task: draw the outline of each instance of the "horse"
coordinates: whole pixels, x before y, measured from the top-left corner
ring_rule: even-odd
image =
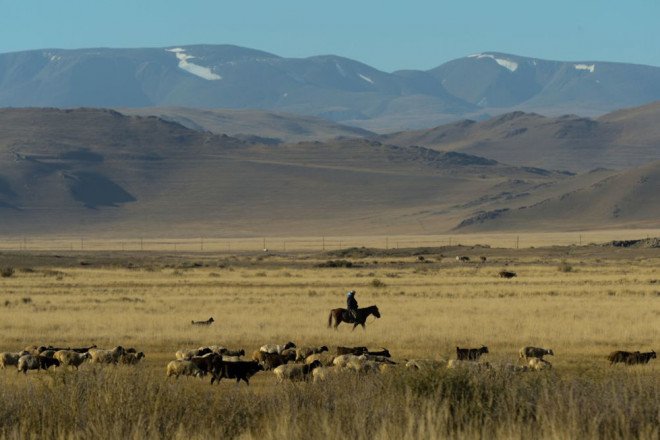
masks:
[[[355,322],[347,309],[343,308],[332,309],[330,312],[327,326],[331,328],[333,317],[335,321],[334,327],[335,331],[341,322],[352,323],[353,325],[353,331],[360,324],[364,330],[365,328],[365,322],[368,316],[373,315],[377,318],[381,317],[380,313],[376,304],[365,308],[358,308],[356,312],[356,318]]]

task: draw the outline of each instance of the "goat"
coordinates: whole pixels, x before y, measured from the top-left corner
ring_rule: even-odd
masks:
[[[517,274],[514,272],[502,270],[498,274],[500,278],[505,278],[509,279],[515,277],[517,277]]]
[[[203,326],[207,326],[211,325],[214,321],[213,317],[210,317],[208,320],[204,321],[196,321],[192,320],[191,323],[192,325]]]
[[[657,358],[655,351],[649,352],[636,352],[631,354],[626,360],[626,364],[631,365],[640,364],[644,364],[648,363],[652,359]]]
[[[530,358],[537,358],[542,359],[546,355],[550,355],[554,356],[554,353],[552,349],[546,349],[537,347],[529,346],[524,346],[519,351],[519,358],[526,360]]]
[[[457,356],[457,360],[478,360],[481,355],[489,353],[488,349],[485,345],[480,348],[459,348],[457,345],[456,350]]]

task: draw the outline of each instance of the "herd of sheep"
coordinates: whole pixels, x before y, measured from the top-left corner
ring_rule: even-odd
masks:
[[[520,349],[518,363],[493,364],[480,361],[481,356],[490,352],[486,346],[475,348],[456,348],[456,359],[441,361],[433,359],[413,359],[398,363],[392,360],[389,350],[370,351],[367,347],[336,347],[336,353],[331,355],[327,346],[313,347],[297,347],[292,341],[285,344],[267,344],[252,353],[251,360],[244,360],[245,350],[232,350],[217,345],[180,350],[175,353],[176,358],[168,363],[166,369],[166,378],[185,376],[202,377],[211,376],[211,384],[224,378],[249,383],[249,379],[259,371],[272,371],[279,382],[311,379],[315,381],[322,380],[342,371],[381,373],[393,368],[403,367],[408,369],[425,370],[441,368],[456,369],[466,369],[471,371],[494,370],[516,372],[551,370],[552,364],[543,357],[554,356],[553,349],[527,346]],[[0,368],[15,366],[18,372],[26,373],[30,370],[46,370],[54,365],[76,369],[85,362],[96,364],[122,364],[135,365],[145,357],[144,353],[118,346],[110,350],[101,349],[95,346],[80,348],[57,348],[50,346],[30,346],[19,352],[0,353]],[[623,363],[628,365],[645,364],[656,357],[656,352],[640,352],[614,351],[607,358],[610,364]]]
[[[98,364],[120,364],[135,365],[146,356],[143,352],[138,352],[134,349],[124,349],[121,345],[111,350],[100,349],[96,346],[81,348],[58,348],[51,346],[36,346],[32,345],[19,352],[8,352],[0,353],[0,368],[4,369],[10,366],[15,366],[19,372],[27,373],[28,370],[46,370],[51,367],[70,367],[75,370],[85,361]]]

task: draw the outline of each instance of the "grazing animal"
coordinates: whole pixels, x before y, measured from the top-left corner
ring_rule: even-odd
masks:
[[[29,354],[28,352],[24,351],[23,352],[13,353],[5,352],[0,354],[0,368],[4,369],[7,366],[17,366],[19,358],[24,355]]]
[[[454,359],[448,361],[447,366],[448,369],[468,369],[466,370],[477,372],[491,369],[492,367],[490,363],[486,362],[481,363],[474,360],[452,360]]]
[[[323,366],[320,361],[317,360],[309,364],[288,364],[279,366],[273,370],[279,382],[286,380],[304,380],[308,378],[310,373],[316,368]]]
[[[296,348],[296,347],[295,343],[291,342],[287,342],[287,343],[283,345],[275,344],[264,344],[264,345],[260,347],[260,351],[271,354],[275,353],[277,354],[281,354],[284,350],[292,348]]]
[[[76,369],[85,361],[91,358],[90,352],[80,353],[70,350],[60,350],[55,353],[53,357],[59,361],[62,366],[70,366]]]
[[[498,273],[498,274],[500,278],[505,278],[509,279],[515,277],[517,277],[517,274],[514,272],[503,270]]]
[[[245,355],[245,351],[242,349],[238,350],[234,350],[224,349],[226,350],[222,353],[220,354],[227,356],[236,357],[240,357]]]
[[[213,317],[210,317],[208,320],[204,321],[196,321],[192,320],[191,323],[192,325],[203,326],[207,326],[211,325],[214,321]]]
[[[341,322],[352,323],[353,325],[353,331],[360,324],[364,330],[366,319],[372,314],[377,318],[382,317],[376,305],[373,305],[365,308],[359,308],[355,311],[356,317],[354,321],[347,309],[342,308],[332,309],[330,312],[328,320],[328,327],[332,326],[333,317],[335,322],[334,327],[335,331]]]
[[[320,347],[301,347],[296,349],[296,354],[295,361],[302,361],[311,355],[328,351],[328,346],[322,346]]]
[[[550,355],[554,356],[554,353],[552,349],[546,349],[537,347],[529,346],[524,346],[519,351],[519,358],[526,360],[530,358],[537,358],[542,359],[546,355]]]
[[[650,352],[637,352],[633,353],[627,358],[625,362],[629,365],[642,364],[646,364],[652,359],[658,358],[654,350]]]
[[[456,350],[457,356],[457,360],[471,360],[475,361],[479,359],[481,355],[489,353],[488,349],[485,345],[480,348],[459,348],[457,345]]]
[[[360,355],[366,353],[367,353],[368,349],[367,347],[346,347],[338,346],[337,349],[337,355],[352,354],[356,355]]]
[[[456,261],[466,263],[470,261],[470,258],[467,256],[456,256]]]
[[[17,365],[17,371],[18,373],[22,372],[26,375],[27,370],[37,370],[41,369],[46,370],[52,366],[59,366],[60,362],[57,360],[52,358],[36,355],[24,355],[19,358]]]
[[[132,353],[126,353],[124,356],[120,357],[120,361],[122,364],[129,365],[136,365],[139,361],[145,357],[145,353],[144,352],[140,352],[134,353],[130,352]]]
[[[330,375],[339,373],[337,367],[327,366],[321,366],[323,367],[318,367],[313,370],[312,373],[313,380],[314,382],[327,380]]]
[[[118,346],[111,350],[93,349],[89,351],[91,358],[91,363],[113,364],[117,364],[121,356],[125,355],[126,351],[122,346]]]
[[[627,360],[631,355],[639,353],[638,351],[634,352],[622,351],[613,351],[607,356],[607,360],[610,361],[610,365],[612,365],[616,363],[625,363]]]
[[[438,369],[447,365],[445,361],[440,361],[433,359],[410,359],[412,360],[407,360],[405,365],[406,369],[421,370],[431,370]]]
[[[206,373],[199,368],[196,364],[190,361],[186,360],[175,360],[168,363],[167,368],[166,379],[168,379],[172,376],[175,376],[177,380],[181,375],[186,376],[203,377]]]
[[[333,359],[334,361],[334,356],[328,353],[318,353],[310,355],[306,359],[305,357],[304,363],[308,364],[316,360],[320,361],[324,366],[327,366],[332,365]]]
[[[175,355],[177,360],[188,360],[195,356],[202,356],[209,353],[213,353],[211,349],[207,347],[201,347],[197,349],[185,350],[187,349],[178,350]]]
[[[553,365],[549,362],[543,359],[539,358],[530,358],[529,361],[528,365],[531,370],[539,371],[551,369]]]
[[[388,358],[392,356],[391,355],[389,351],[385,348],[381,348],[383,349],[380,351],[367,351],[365,354],[372,356],[384,357]]]
[[[223,378],[236,379],[238,385],[242,379],[249,387],[249,378],[258,372],[264,370],[264,368],[259,362],[251,361],[225,362],[216,357],[212,362],[212,371],[211,385],[216,379],[218,382]]]

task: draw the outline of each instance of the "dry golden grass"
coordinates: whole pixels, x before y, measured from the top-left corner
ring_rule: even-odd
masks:
[[[273,410],[261,407],[274,399],[298,409],[307,403],[300,387],[276,387],[270,372],[255,375],[250,391],[223,382],[211,392],[205,382],[184,379],[163,389],[166,363],[178,349],[214,344],[253,351],[263,344],[293,341],[299,345],[365,345],[375,349],[387,347],[397,361],[406,358],[453,359],[456,346],[489,346],[490,352],[483,360],[515,363],[520,346],[535,345],[553,349],[554,377],[539,385],[549,392],[555,389],[566,399],[582,386],[585,406],[600,393],[626,392],[630,399],[641,399],[647,386],[655,389],[643,404],[644,411],[659,401],[656,360],[644,367],[622,368],[610,367],[604,357],[612,350],[658,350],[660,303],[660,256],[656,250],[617,250],[593,247],[513,250],[473,248],[445,249],[441,254],[386,256],[352,259],[353,268],[317,268],[330,257],[326,255],[163,255],[121,255],[111,263],[105,254],[60,255],[67,262],[54,266],[52,256],[20,253],[1,256],[5,267],[13,260],[14,274],[0,280],[0,351],[18,351],[29,344],[131,346],[148,353],[145,363],[135,368],[104,369],[100,377],[90,364],[82,367],[80,374],[57,371],[48,374],[32,372],[21,378],[13,371],[0,372],[3,391],[0,402],[7,402],[26,392],[45,393],[62,382],[72,381],[82,390],[109,388],[109,383],[135,387],[153,399],[164,399],[178,424],[165,430],[146,428],[150,438],[208,435],[209,431],[193,429],[179,415],[188,411],[176,406],[177,398],[189,403],[201,395],[212,407],[232,405],[226,395],[239,402],[227,420],[237,424],[227,435],[261,438],[304,437],[309,430],[286,423],[249,422],[236,415],[236,411],[267,419],[274,417]],[[531,427],[514,407],[511,420],[488,419],[487,411],[472,420],[466,408],[463,430],[450,428],[457,420],[437,412],[451,403],[445,390],[464,380],[466,389],[485,387],[495,396],[500,386],[522,394],[534,379],[478,379],[450,376],[367,380],[365,392],[376,400],[378,392],[396,393],[401,409],[382,409],[385,423],[381,431],[368,431],[379,438],[432,438],[440,434],[473,437],[489,433],[501,437],[526,434]],[[345,305],[345,291],[355,288],[361,307],[377,303],[383,318],[369,318],[366,331],[341,325],[337,332],[327,328],[329,309]],[[323,393],[330,393],[343,411],[363,412],[366,399],[343,401],[342,388],[350,389],[351,377],[309,390],[309,404],[323,413]],[[46,424],[66,438],[72,426],[40,421],[25,432],[5,413],[0,415],[5,437],[30,437]],[[559,425],[568,414],[558,412],[544,421],[548,439],[586,433],[579,428]],[[644,413],[635,431],[601,436],[614,438],[651,437],[659,432],[650,428],[660,415]],[[346,422],[327,414],[323,424],[341,423],[338,433],[351,435],[352,423],[365,423],[361,415]],[[462,264],[455,261],[455,255],[487,256],[487,262]],[[603,414],[594,406],[592,416],[604,418],[589,435],[597,434],[607,419],[621,414]],[[135,412],[150,423],[157,423],[157,412],[142,408]],[[208,328],[192,327],[189,322],[213,316],[216,322]],[[442,404],[420,391],[415,388],[442,391]],[[517,272],[517,279],[500,279],[496,274],[504,268]],[[74,424],[104,421],[100,414]],[[341,438],[330,434],[331,426],[321,427],[329,438]],[[41,392],[32,388],[35,383],[45,387]],[[132,406],[145,404],[127,398]],[[87,424],[79,432],[92,433]],[[111,437],[119,437],[126,432],[112,432]],[[370,438],[354,432],[353,438]]]

